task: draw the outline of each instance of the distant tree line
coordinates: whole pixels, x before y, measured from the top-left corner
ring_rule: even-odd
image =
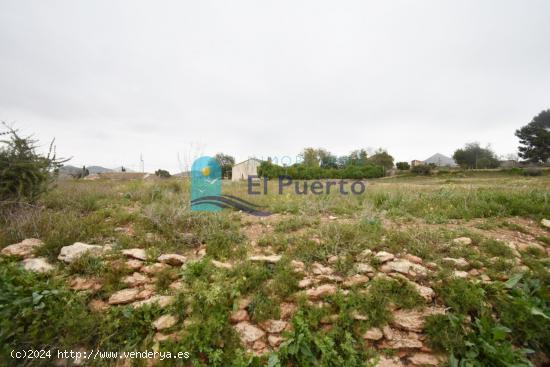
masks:
[[[322,148],[304,148],[300,156],[302,162],[286,167],[275,165],[269,160],[260,164],[259,173],[260,177],[276,178],[280,176],[287,176],[297,179],[318,179],[322,178],[345,179],[359,179],[383,177],[386,170],[393,167],[393,157],[386,152],[380,149],[370,157],[365,149],[355,150],[348,155],[339,157]]]

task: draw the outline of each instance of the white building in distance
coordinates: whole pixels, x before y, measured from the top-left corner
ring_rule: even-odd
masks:
[[[262,161],[258,159],[254,158],[250,158],[242,162],[235,164],[232,168],[232,181],[246,180],[250,176],[258,176],[258,170]]]

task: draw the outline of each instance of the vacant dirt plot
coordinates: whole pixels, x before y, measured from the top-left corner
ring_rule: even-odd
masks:
[[[457,364],[487,366],[546,364],[550,355],[550,230],[549,177],[528,178],[493,175],[454,177],[398,178],[370,181],[364,195],[278,195],[274,188],[269,195],[247,196],[245,183],[224,183],[224,193],[236,195],[261,205],[274,215],[261,218],[238,212],[198,213],[189,211],[189,183],[181,180],[129,181],[98,180],[62,182],[35,207],[20,208],[3,214],[0,236],[0,361],[2,365],[23,365],[9,356],[12,349],[135,351],[150,350],[189,353],[189,359],[135,360],[136,365],[293,366],[409,366]],[[50,359],[24,361],[29,365],[69,365],[75,361],[55,356]],[[129,360],[100,359],[76,361],[85,365],[132,365]]]

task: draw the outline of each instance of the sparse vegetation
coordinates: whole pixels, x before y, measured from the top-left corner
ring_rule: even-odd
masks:
[[[35,256],[43,256],[56,267],[50,274],[37,274],[24,271],[15,257],[0,257],[0,342],[3,346],[0,364],[10,366],[15,365],[6,352],[10,348],[41,347],[74,349],[137,350],[190,351],[188,363],[199,366],[322,365],[338,366],[375,365],[378,356],[398,356],[399,349],[390,348],[384,335],[380,341],[364,341],[366,330],[388,327],[397,332],[395,310],[418,313],[432,306],[447,310],[445,314],[428,315],[422,333],[428,337],[423,343],[447,357],[447,362],[475,366],[526,365],[549,353],[549,260],[539,246],[546,250],[548,233],[539,221],[550,216],[546,177],[528,177],[501,172],[426,177],[405,175],[370,182],[366,194],[348,197],[336,193],[320,196],[277,195],[276,189],[253,200],[275,214],[263,220],[227,210],[217,213],[196,213],[189,210],[187,182],[177,179],[134,181],[60,181],[56,188],[39,196],[35,210],[23,208],[0,218],[0,248],[34,236],[45,243],[35,250]],[[139,290],[148,289],[160,296],[174,297],[173,303],[162,307],[155,304],[138,308],[122,305],[107,305],[107,311],[91,312],[90,302],[107,302],[114,293],[127,288],[126,278],[137,272],[146,277]],[[153,266],[161,254],[180,254],[187,257],[183,267],[170,265],[150,274],[135,269],[121,250],[143,248],[147,255],[141,266]],[[87,254],[66,265],[57,259],[61,248],[74,243],[111,244],[114,250],[103,256]],[[242,323],[263,329],[271,320],[284,321],[285,329],[276,333],[264,332],[262,353],[248,353],[256,344],[245,342],[235,325]],[[376,257],[378,250],[394,254],[396,260],[419,257],[426,274],[400,273],[387,268],[393,262]],[[76,277],[100,283],[102,288],[81,292],[70,289]],[[154,330],[153,322],[167,313],[175,316],[177,322],[165,331]],[[224,192],[245,198],[246,186],[227,183]],[[511,247],[508,242],[524,243],[527,235],[535,245],[527,248]],[[308,292],[326,288],[327,295],[311,299]],[[418,287],[430,288],[434,293],[429,303]],[[275,348],[268,343],[267,336],[281,338]],[[458,237],[469,237],[469,244],[454,243]],[[262,260],[261,256],[276,255],[281,258]],[[460,266],[444,257],[467,262]],[[108,365],[108,361],[96,361],[94,365]],[[157,342],[158,333],[168,338]],[[453,183],[440,184],[450,176]]]

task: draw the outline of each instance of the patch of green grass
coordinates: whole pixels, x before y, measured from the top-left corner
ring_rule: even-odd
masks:
[[[418,293],[414,287],[406,281],[402,279],[382,278],[377,278],[370,282],[365,293],[352,290],[349,295],[345,297],[345,306],[340,306],[350,311],[354,310],[367,317],[366,323],[370,326],[382,326],[391,320],[390,304],[393,304],[400,308],[409,309],[420,307],[425,304],[424,300]]]
[[[122,260],[112,260],[109,264],[105,264],[101,277],[102,283],[102,287],[99,291],[104,295],[108,295],[114,292],[126,287],[122,282],[122,279],[127,275],[131,274],[132,270],[128,269],[125,264]]]
[[[292,331],[288,333],[287,339],[282,345],[278,353],[269,358],[272,365],[279,365],[284,366],[288,365],[305,366],[367,366],[373,365],[366,362],[375,356],[373,351],[365,349],[361,339],[354,335],[353,331],[339,326],[333,327],[329,332],[319,329],[319,311],[309,307],[303,307],[295,316],[292,322],[293,326]]]
[[[450,278],[435,287],[437,293],[442,299],[445,305],[451,308],[454,312],[469,315],[478,315],[485,305],[485,291],[480,284],[466,280],[457,278]]]
[[[547,194],[546,190],[532,189],[513,190],[506,188],[495,187],[489,188],[450,188],[446,187],[437,190],[427,191],[428,190],[409,191],[375,192],[370,195],[370,199],[378,210],[385,210],[389,215],[398,217],[411,216],[423,218],[432,223],[443,223],[451,219],[466,219],[511,216],[544,217],[550,216],[550,207],[547,203]]]
[[[56,349],[74,349],[79,345],[94,343],[94,330],[97,324],[96,317],[90,313],[86,304],[87,294],[71,292],[62,281],[46,276],[22,270],[18,263],[0,258],[0,361],[2,365],[9,366],[19,365],[20,361],[10,357],[11,350],[34,349],[51,349],[56,356]],[[34,365],[50,365],[51,359],[35,359]]]
[[[528,234],[530,233],[527,229],[520,225],[515,223],[504,220],[500,223],[501,228],[502,227],[507,228],[511,230],[526,234]]]
[[[167,268],[163,269],[156,274],[156,281],[155,285],[158,292],[162,293],[169,289],[170,284],[177,278],[177,276],[172,268]]]
[[[538,279],[523,275],[517,275],[505,283],[497,283],[492,286],[489,293],[489,298],[496,312],[501,323],[513,331],[510,335],[511,339],[515,344],[537,350],[542,351],[548,355],[550,352],[550,291],[542,285]]]
[[[443,315],[431,315],[426,318],[425,325],[425,331],[428,337],[428,343],[430,347],[437,351],[458,355],[464,354],[465,350],[465,339],[468,329],[464,316],[459,314],[450,313]]]
[[[281,253],[287,250],[288,246],[289,240],[285,235],[277,233],[278,234],[268,234],[264,235],[257,240],[257,245],[261,247],[266,247],[270,246],[276,253]]]
[[[250,313],[251,319],[257,322],[261,322],[270,319],[280,319],[280,312],[279,301],[274,297],[269,294],[263,290],[259,290],[253,297],[251,302],[248,308]]]
[[[298,290],[298,285],[299,277],[293,270],[290,265],[290,261],[280,261],[274,268],[271,282],[269,284],[269,290],[281,300],[286,298],[290,296]]]
[[[105,267],[102,258],[88,253],[83,254],[83,255],[76,259],[67,266],[69,273],[90,276],[99,276],[103,274],[105,270]]]
[[[243,237],[237,232],[228,231],[222,232],[216,232],[209,235],[206,241],[207,247],[207,254],[212,257],[219,260],[225,260],[233,258],[243,258],[246,253],[246,248],[243,243]]]
[[[274,228],[276,232],[285,233],[293,232],[305,227],[309,227],[319,224],[319,219],[313,219],[302,216],[291,216],[293,217],[283,219],[276,223],[275,228]]]
[[[512,251],[510,247],[500,241],[492,239],[487,240],[483,241],[479,244],[480,250],[492,257],[496,257],[511,258],[514,256]]]

